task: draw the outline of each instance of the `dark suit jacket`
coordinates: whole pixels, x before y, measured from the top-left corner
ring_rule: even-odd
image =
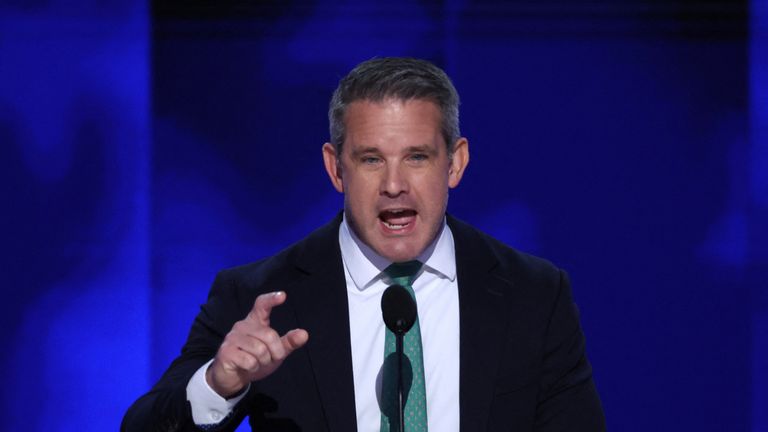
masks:
[[[448,220],[455,242],[460,311],[460,417],[461,431],[597,431],[605,429],[602,410],[585,353],[584,339],[566,275],[548,262],[516,251],[450,216]],[[311,336],[307,346],[293,353],[273,375],[252,385],[249,393],[219,430],[232,431],[247,414],[255,431],[355,431],[356,422],[347,301],[344,273],[338,241],[339,217],[300,242],[270,258],[219,273],[207,299],[195,321],[181,353],[150,392],[134,402],[121,424],[124,431],[195,430],[186,396],[186,384],[197,369],[215,355],[220,343],[236,321],[243,319],[260,293],[282,290],[288,293],[288,302],[272,311],[271,324],[280,334],[294,328],[305,328]]]

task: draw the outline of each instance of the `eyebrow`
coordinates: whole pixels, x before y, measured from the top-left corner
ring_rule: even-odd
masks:
[[[381,152],[378,148],[369,146],[370,147],[367,147],[356,149],[351,152],[352,156],[358,156],[364,154],[373,153],[380,154]]]
[[[420,145],[418,146],[410,146],[406,148],[406,152],[412,153],[417,152],[432,154],[436,153],[436,151],[432,146],[424,145]]]
[[[427,145],[416,145],[407,147],[404,150],[405,153],[426,153],[432,155],[437,153],[437,150],[431,146]],[[383,152],[377,147],[369,146],[357,149],[356,149],[351,152],[351,157],[357,157],[361,155],[368,154],[375,154],[379,155]]]

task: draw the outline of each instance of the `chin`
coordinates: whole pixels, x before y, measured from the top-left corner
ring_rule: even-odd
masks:
[[[419,248],[403,245],[397,245],[393,247],[385,248],[378,253],[385,258],[394,262],[403,262],[412,260],[418,257],[421,250],[416,250]]]

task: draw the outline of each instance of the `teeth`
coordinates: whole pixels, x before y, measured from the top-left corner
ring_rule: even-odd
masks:
[[[405,227],[406,225],[391,224],[387,222],[384,222],[384,223],[388,228],[393,229],[401,229]]]

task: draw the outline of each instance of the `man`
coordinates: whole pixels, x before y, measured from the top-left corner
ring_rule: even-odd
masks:
[[[389,389],[393,382],[385,359],[395,339],[386,333],[379,306],[385,288],[401,280],[416,301],[419,318],[406,336],[406,430],[456,431],[487,430],[545,431],[595,431],[605,429],[602,411],[585,354],[584,341],[566,275],[548,262],[516,251],[445,214],[449,190],[459,185],[469,160],[468,141],[458,133],[458,95],[445,73],[427,61],[386,57],[361,63],[343,79],[332,97],[329,113],[331,141],[322,147],[325,168],[335,189],[344,194],[344,213],[303,240],[271,258],[220,272],[180,354],[153,389],[131,406],[122,424],[123,430],[234,430],[247,414],[253,430],[359,431],[398,430]],[[408,276],[392,271],[411,267]]]

